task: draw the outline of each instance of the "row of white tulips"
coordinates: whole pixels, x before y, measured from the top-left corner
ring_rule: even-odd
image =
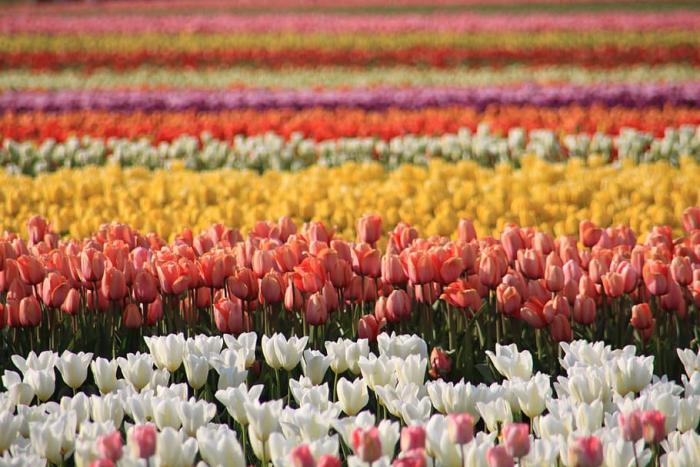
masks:
[[[314,164],[333,166],[352,161],[363,162],[376,160],[392,168],[404,163],[426,164],[432,157],[449,161],[472,160],[486,165],[517,160],[526,154],[533,154],[548,161],[557,161],[572,157],[586,158],[593,153],[609,159],[616,149],[618,158],[639,161],[672,160],[677,161],[680,156],[692,156],[697,158],[700,154],[700,129],[693,126],[667,129],[663,138],[655,138],[652,134],[625,128],[617,137],[599,133],[594,135],[572,134],[562,137],[552,130],[534,130],[527,132],[521,128],[512,128],[506,136],[493,133],[488,124],[481,124],[475,133],[463,128],[457,133],[438,136],[412,135],[398,136],[389,140],[367,137],[346,138],[318,141],[295,134],[288,139],[273,133],[247,137],[238,135],[231,141],[221,141],[204,135],[200,138],[189,136],[182,136],[169,143],[164,141],[155,146],[150,140],[104,139],[90,137],[72,138],[60,143],[49,139],[39,145],[30,141],[18,142],[7,139],[0,147],[0,164],[10,172],[33,175],[66,167],[78,167],[111,163],[123,166],[144,166],[152,169],[169,167],[176,161],[182,161],[186,167],[197,170],[209,170],[226,167],[234,168],[298,170]]]
[[[700,418],[700,352],[677,350],[685,369],[682,384],[653,376],[653,357],[637,356],[633,345],[622,349],[584,341],[562,343],[560,363],[566,374],[555,380],[543,373],[533,374],[532,355],[513,346],[498,346],[488,355],[496,372],[505,379],[489,385],[464,382],[426,381],[429,348],[418,336],[380,334],[375,355],[366,340],[325,342],[325,353],[307,348],[307,337],[262,336],[263,372],[288,372],[288,394],[280,394],[280,386],[248,385],[248,373],[256,365],[258,338],[253,332],[238,336],[199,336],[187,339],[182,334],[145,338],[150,353],[131,354],[112,360],[93,358],[91,353],[49,352],[10,357],[18,372],[6,370],[1,380],[5,389],[0,395],[0,466],[58,464],[72,460],[77,466],[99,464],[107,454],[119,465],[245,465],[246,449],[261,462],[277,466],[298,465],[299,445],[316,460],[325,455],[347,459],[348,465],[366,465],[352,434],[358,428],[377,426],[381,451],[372,466],[388,465],[403,454],[397,452],[402,426],[425,427],[425,463],[405,465],[468,466],[500,465],[486,452],[504,439],[498,433],[512,421],[530,420],[531,432],[526,455],[518,456],[521,466],[558,465],[586,465],[568,455],[575,440],[592,435],[601,440],[604,466],[648,465],[653,460],[670,467],[700,465],[700,437],[696,432]],[[663,441],[653,445],[642,439],[629,443],[622,434],[619,416],[653,409],[665,414]],[[455,443],[446,415],[468,413],[477,427],[484,427],[464,447]],[[116,430],[126,434],[126,446],[108,441]],[[215,386],[208,401],[206,389],[216,379]],[[65,386],[57,384],[56,368]],[[94,386],[86,381],[90,370]]]

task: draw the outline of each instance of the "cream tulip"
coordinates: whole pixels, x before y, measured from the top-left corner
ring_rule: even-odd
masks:
[[[343,377],[341,377],[338,381],[336,389],[337,389],[337,393],[338,401],[344,413],[350,416],[353,416],[360,412],[367,404],[369,400],[369,395],[366,383],[362,378],[356,378],[352,383]]]
[[[90,365],[94,380],[101,394],[106,394],[115,390],[117,386],[117,379],[116,374],[118,366],[118,360],[109,360],[99,357],[90,363]]]

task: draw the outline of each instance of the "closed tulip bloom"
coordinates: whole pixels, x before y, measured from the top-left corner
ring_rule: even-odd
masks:
[[[663,412],[656,410],[649,410],[642,413],[641,418],[643,436],[646,442],[650,444],[654,444],[659,443],[666,438],[666,429],[665,427],[666,417]]]
[[[496,258],[490,255],[482,256],[479,266],[479,279],[483,285],[490,289],[495,289],[501,281],[501,277],[499,271],[499,267]]]
[[[153,360],[151,355],[147,353],[141,353],[133,354],[129,353],[126,358],[118,356],[117,361],[123,376],[138,392],[150,382],[153,375]]]
[[[689,233],[695,230],[700,229],[700,207],[689,207],[683,212],[682,217],[682,223],[685,231]]]
[[[576,298],[573,310],[573,317],[574,321],[580,324],[587,325],[593,323],[596,318],[596,307],[595,300],[585,295],[578,295]]]
[[[163,306],[160,297],[157,297],[155,301],[149,304],[147,310],[146,321],[147,325],[152,326],[156,325],[163,317]]]
[[[488,449],[486,456],[487,463],[489,467],[514,467],[514,460],[512,456],[507,452],[506,448],[502,445],[498,445]]]
[[[286,310],[291,311],[300,311],[304,305],[303,297],[300,290],[291,283],[287,286],[284,297],[284,305]]]
[[[634,291],[637,287],[638,280],[638,276],[637,272],[630,262],[626,261],[622,261],[616,268],[617,272],[622,276],[623,282],[623,287],[624,293],[630,293]]]
[[[85,248],[80,255],[80,268],[79,272],[83,281],[88,282],[96,282],[101,280],[104,272],[106,260],[102,252],[92,248]]]
[[[425,449],[426,441],[426,433],[424,427],[416,425],[417,426],[408,426],[403,428],[401,432],[400,445],[401,452],[407,452],[416,449]]]
[[[77,289],[70,288],[67,293],[65,298],[61,306],[61,310],[65,313],[71,315],[75,315],[79,311],[80,305],[80,294]]]
[[[363,243],[356,246],[351,250],[352,258],[352,264],[354,272],[359,275],[376,278],[380,276],[381,272],[381,255],[379,250],[372,248],[369,244]]]
[[[609,272],[602,276],[602,282],[604,290],[606,295],[612,298],[616,298],[621,296],[624,292],[624,280],[621,274],[614,272]]]
[[[156,451],[157,439],[157,432],[154,425],[150,424],[145,424],[143,425],[137,425],[132,428],[129,433],[129,445],[131,446],[134,456],[140,459],[148,459],[154,455]]]
[[[539,279],[544,277],[544,262],[541,254],[535,250],[532,249],[518,250],[518,265],[522,273],[529,279]]]
[[[107,459],[113,462],[117,462],[123,456],[123,443],[121,435],[117,430],[109,434],[101,436],[97,441],[97,449],[103,459]]]
[[[129,329],[137,329],[141,327],[143,323],[143,317],[140,308],[135,303],[129,303],[124,309],[122,315],[122,321],[125,327]]]
[[[630,324],[636,329],[638,330],[650,328],[653,324],[653,316],[650,307],[648,303],[643,303],[632,306],[632,315],[630,320]]]
[[[513,265],[517,257],[520,250],[526,248],[526,244],[522,230],[516,226],[512,225],[506,227],[502,234],[500,239],[506,254],[509,263]]]
[[[373,245],[378,241],[381,236],[382,230],[382,220],[381,216],[375,215],[365,215],[357,221],[357,228],[358,240],[362,243]]]
[[[382,448],[379,430],[373,426],[366,429],[360,428],[356,428],[352,433],[351,439],[353,448],[356,454],[361,461],[369,463],[372,463],[378,460],[382,455]]]
[[[319,385],[321,384],[330,365],[332,358],[318,351],[306,349],[303,354],[303,357],[301,361],[302,370],[305,376],[310,379],[313,385]]]
[[[231,333],[237,335],[244,331],[244,316],[241,302],[238,299],[232,300],[226,298],[222,298],[214,304],[214,317],[217,328],[223,333]]]
[[[524,423],[511,423],[504,426],[501,431],[501,435],[503,439],[503,444],[510,455],[515,458],[521,458],[525,456],[529,453],[530,449],[529,426]]]
[[[152,303],[156,298],[158,294],[158,283],[156,278],[149,272],[143,269],[136,271],[132,284],[132,288],[134,300],[139,303]]]
[[[397,289],[392,291],[387,298],[386,303],[387,314],[395,316],[399,322],[401,321],[409,319],[411,314],[411,301],[405,290],[401,289]]]
[[[499,311],[508,316],[513,316],[519,312],[522,302],[520,294],[516,288],[502,283],[496,288],[497,306]]]
[[[162,264],[161,264],[156,267],[160,284],[160,288],[163,293],[167,295],[174,295],[178,296],[184,293],[188,289],[190,278],[185,274],[183,272],[178,264],[174,261],[168,261]]]
[[[309,297],[306,304],[305,313],[307,321],[310,325],[317,326],[327,323],[328,317],[328,311],[323,294],[317,292]]]
[[[669,269],[667,264],[657,260],[649,260],[644,264],[643,271],[643,279],[647,288],[651,294],[657,296],[666,294],[668,292],[669,274]]]
[[[592,247],[597,244],[600,239],[602,235],[602,230],[589,220],[585,220],[580,222],[579,227],[579,240],[584,246],[588,248]]]
[[[343,289],[349,285],[353,277],[352,266],[348,261],[339,258],[335,263],[332,268],[327,271],[329,280],[336,289]]]
[[[640,411],[635,410],[626,414],[620,413],[618,416],[618,422],[623,434],[623,438],[627,441],[635,443],[643,437],[643,433],[642,416]]]
[[[290,451],[289,456],[290,462],[293,467],[316,467],[316,461],[311,452],[307,444],[300,444],[295,447]]]
[[[601,284],[603,276],[608,273],[608,267],[606,263],[597,258],[592,258],[589,263],[588,268],[589,276],[592,282],[596,284]]]
[[[21,298],[19,305],[19,321],[22,326],[27,327],[36,327],[41,323],[42,315],[40,305],[36,298],[32,296]]]
[[[465,219],[460,219],[458,226],[458,238],[461,242],[468,243],[477,238],[477,235],[472,221]]]
[[[427,284],[434,279],[433,263],[429,255],[423,251],[417,251],[411,252],[408,250],[404,250],[400,256],[404,270],[409,279],[412,284],[417,285]]]
[[[50,272],[43,282],[41,292],[42,300],[46,306],[57,308],[62,305],[70,289],[70,286],[67,279],[60,274],[54,272]]]
[[[555,265],[550,265],[547,269],[545,275],[545,279],[546,285],[548,290],[555,293],[560,291],[564,288],[565,280],[563,269],[559,266]]]
[[[405,285],[408,279],[403,269],[399,256],[395,254],[385,254],[381,260],[381,277],[384,282],[393,286],[401,286]]]
[[[450,441],[456,444],[461,445],[471,442],[474,436],[474,420],[472,416],[466,413],[449,414],[447,418],[448,428],[448,434]]]
[[[90,365],[95,383],[100,391],[101,394],[106,394],[111,392],[117,388],[117,379],[116,374],[118,367],[118,360],[109,360],[99,357],[93,361],[92,361]]]
[[[329,313],[338,309],[340,305],[339,300],[338,293],[331,283],[332,282],[326,282],[320,293],[323,295],[326,305],[327,309]]]
[[[358,378],[351,382],[342,377],[338,380],[337,389],[338,401],[343,412],[349,416],[353,416],[357,414],[367,405],[369,398],[367,386],[362,378]]]
[[[379,333],[379,329],[380,325],[374,315],[366,315],[359,319],[358,326],[358,337],[361,339],[366,339],[370,342],[375,342]]]
[[[449,375],[452,369],[452,361],[447,353],[440,347],[436,347],[431,351],[430,358],[430,368],[429,373],[431,377],[435,379]]]
[[[268,272],[262,279],[260,285],[260,295],[264,303],[269,304],[274,304],[282,302],[284,298],[284,292],[285,288],[281,276],[275,272]]]
[[[678,284],[682,286],[686,286],[691,283],[693,278],[693,274],[692,270],[691,263],[688,257],[683,257],[675,256],[672,261],[670,268],[672,277]]]
[[[570,444],[568,452],[568,465],[571,467],[598,467],[602,465],[603,461],[603,447],[600,439],[594,436],[578,437],[574,442]]]
[[[80,352],[76,354],[66,350],[63,353],[57,363],[57,367],[65,383],[73,389],[76,389],[83,384],[87,377],[87,370],[92,360],[93,354]]]
[[[17,263],[19,274],[23,281],[27,284],[32,285],[36,285],[42,282],[45,277],[45,268],[38,259],[33,256],[23,255],[18,257],[16,261]]]

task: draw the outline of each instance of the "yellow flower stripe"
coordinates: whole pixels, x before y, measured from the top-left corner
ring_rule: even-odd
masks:
[[[215,48],[263,48],[271,50],[293,48],[319,48],[397,49],[420,46],[477,48],[492,47],[528,48],[537,47],[592,47],[612,44],[618,46],[669,46],[681,44],[700,45],[700,36],[692,31],[678,31],[620,32],[602,31],[584,32],[548,31],[534,34],[519,32],[486,32],[463,34],[444,32],[414,32],[390,34],[347,33],[343,34],[315,33],[206,34],[198,33],[167,34],[151,33],[130,35],[108,34],[82,34],[60,35],[24,34],[0,35],[0,52],[29,52],[48,51],[57,53],[79,50],[106,51],[119,51],[156,50],[160,49],[194,51]]]
[[[684,158],[679,169],[663,162],[619,167],[604,164],[596,158],[586,166],[578,159],[565,164],[549,164],[534,158],[526,158],[520,171],[505,165],[490,170],[469,162],[453,164],[434,161],[429,168],[406,165],[390,173],[377,164],[366,165],[348,164],[338,168],[313,167],[296,173],[269,171],[261,175],[248,172],[228,170],[195,173],[182,169],[151,172],[145,169],[93,168],[66,170],[33,178],[0,175],[0,210],[1,228],[24,232],[27,219],[35,213],[49,218],[57,230],[75,237],[87,237],[102,223],[116,220],[128,223],[144,232],[155,231],[167,239],[189,226],[196,231],[216,222],[247,229],[257,221],[289,215],[299,222],[315,219],[337,226],[340,234],[347,238],[353,237],[355,219],[370,211],[382,215],[388,227],[402,220],[415,225],[423,235],[450,235],[455,231],[459,217],[474,219],[479,234],[496,234],[508,221],[536,227],[557,234],[576,234],[579,221],[588,217],[599,225],[628,224],[637,232],[646,232],[655,224],[669,224],[679,234],[681,213],[686,207],[700,205],[700,192],[696,186],[700,176],[700,163]]]

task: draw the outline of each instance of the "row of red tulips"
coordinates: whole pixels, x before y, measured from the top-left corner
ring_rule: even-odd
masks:
[[[416,230],[402,222],[382,238],[382,218],[365,215],[357,224],[357,243],[334,238],[333,230],[316,221],[299,228],[288,218],[258,224],[245,238],[239,231],[216,224],[198,235],[186,230],[169,245],[155,234],[143,235],[122,224],[104,225],[90,240],[60,239],[42,217],[30,219],[28,242],[9,232],[0,242],[1,327],[5,327],[3,342],[14,354],[41,348],[90,348],[99,353],[133,350],[141,344],[140,335],[183,331],[237,333],[251,330],[311,335],[312,342],[339,336],[357,336],[374,340],[381,329],[421,334],[432,346],[442,346],[469,368],[470,354],[500,342],[517,342],[520,346],[535,348],[542,365],[555,363],[556,343],[577,338],[607,341],[617,346],[632,343],[656,353],[658,371],[676,372],[673,348],[698,342],[697,310],[700,305],[700,208],[688,208],[682,217],[687,236],[673,239],[670,227],[656,226],[641,244],[628,226],[601,229],[590,222],[581,222],[579,236],[553,238],[546,233],[510,224],[499,238],[477,236],[470,221],[461,220],[456,238],[420,238]]]

